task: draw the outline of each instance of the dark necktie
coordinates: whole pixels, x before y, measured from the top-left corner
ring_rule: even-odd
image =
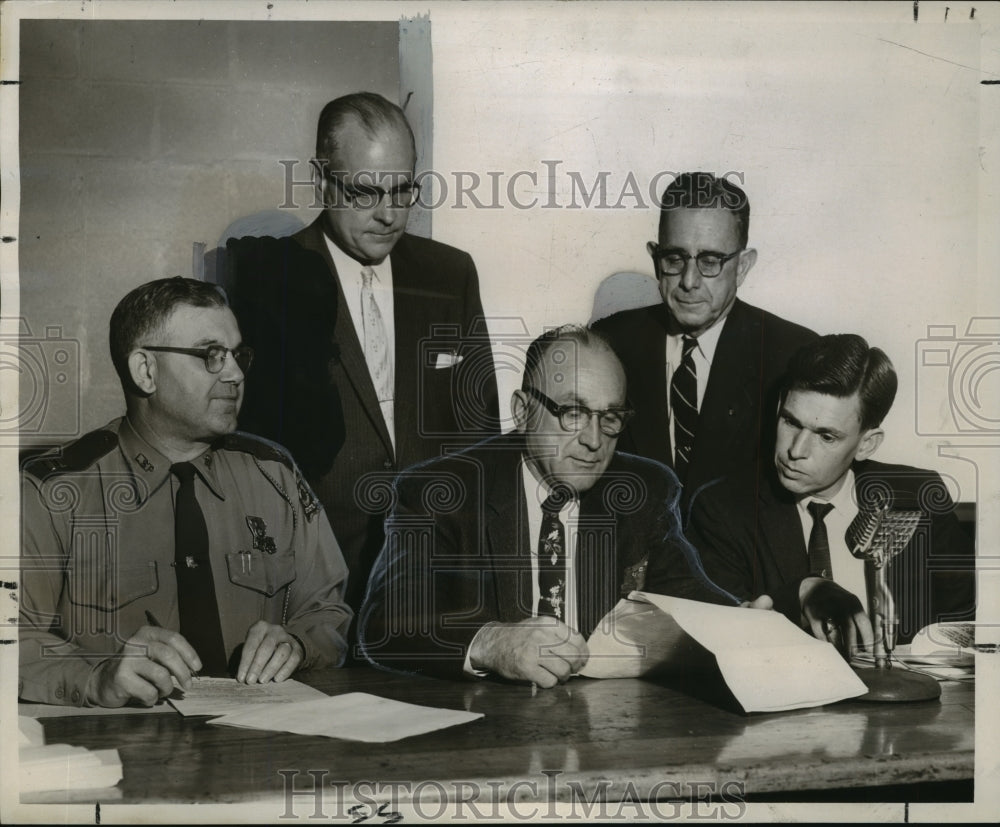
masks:
[[[813,526],[810,534],[808,547],[809,567],[811,573],[818,574],[829,579],[833,578],[828,534],[824,519],[834,506],[829,503],[822,503],[814,500],[808,504],[807,508],[813,518]]]
[[[218,606],[209,557],[209,538],[204,516],[195,496],[195,469],[190,462],[173,464],[170,471],[180,480],[175,505],[175,568],[177,584],[180,633],[197,652],[202,663],[202,673],[210,675],[227,675],[227,667]]]
[[[565,622],[566,577],[565,530],[559,518],[559,512],[573,496],[565,486],[558,486],[546,499],[542,504],[542,518],[538,548],[539,585],[540,595],[538,610],[538,616],[551,616]]]
[[[697,345],[697,339],[684,335],[682,361],[672,377],[670,392],[670,404],[674,422],[674,469],[680,481],[684,482],[689,465],[698,422],[697,391],[697,376],[693,355],[693,351]]]

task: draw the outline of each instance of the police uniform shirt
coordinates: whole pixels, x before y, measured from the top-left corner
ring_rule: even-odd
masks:
[[[89,676],[100,663],[119,652],[127,639],[146,623],[147,610],[166,628],[179,630],[174,562],[174,499],[178,482],[170,473],[170,461],[138,436],[126,419],[119,419],[54,453],[29,462],[22,477],[23,521],[19,698],[57,704],[84,705]],[[282,625],[302,643],[305,655],[299,669],[342,663],[351,611],[341,599],[348,571],[324,512],[283,448],[256,437],[234,432],[195,460],[195,493],[207,524],[211,565],[227,658],[244,642],[249,627],[259,619]]]

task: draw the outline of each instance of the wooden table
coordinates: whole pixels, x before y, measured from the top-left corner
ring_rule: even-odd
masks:
[[[396,676],[361,667],[302,675],[302,679],[330,693],[361,691],[419,704],[483,712],[486,717],[465,725],[387,744],[366,744],[327,738],[209,726],[205,719],[169,714],[44,719],[46,741],[120,750],[124,768],[120,802],[269,802],[266,821],[293,813],[307,819],[318,805],[326,816],[343,814],[352,801],[448,800],[563,801],[674,799],[709,799],[719,802],[809,790],[821,801],[836,789],[948,781],[973,778],[974,686],[944,682],[940,701],[899,704],[844,702],[821,708],[748,716],[729,708],[723,687],[701,681],[685,687],[644,680],[573,680],[565,686],[533,692],[530,686],[484,682],[452,682]],[[310,790],[318,779],[322,797],[288,794],[290,790]]]

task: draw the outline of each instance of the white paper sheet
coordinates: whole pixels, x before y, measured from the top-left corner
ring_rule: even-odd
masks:
[[[588,642],[594,659],[580,673],[590,677],[634,677],[659,669],[690,669],[704,665],[703,650],[710,652],[734,696],[747,712],[786,710],[820,705],[864,694],[867,688],[831,644],[815,639],[776,612],[710,604],[635,591],[602,620]],[[651,613],[644,605],[656,607]]]
[[[214,724],[332,737],[365,742],[388,742],[453,726],[482,718],[483,714],[415,705],[383,698],[365,693],[348,693],[342,695],[298,702],[272,707],[252,706],[208,722]]]
[[[248,707],[270,706],[327,697],[325,693],[295,680],[288,680],[276,683],[256,684],[244,684],[230,678],[201,677],[192,680],[190,690],[177,689],[169,699],[170,704],[184,716],[205,715],[222,715]]]

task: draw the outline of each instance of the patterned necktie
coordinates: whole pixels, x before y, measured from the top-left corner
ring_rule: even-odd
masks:
[[[565,486],[557,486],[542,504],[542,518],[538,548],[539,586],[540,598],[537,612],[539,616],[551,616],[565,622],[566,577],[565,530],[558,514],[573,496]]]
[[[830,549],[827,529],[824,520],[826,515],[835,507],[831,504],[814,501],[808,503],[807,508],[813,519],[813,526],[810,534],[808,548],[809,568],[811,573],[820,575],[829,579],[833,579]]]
[[[374,271],[369,265],[362,269],[362,285],[361,294],[364,340],[363,344],[365,357],[377,396],[380,403],[393,401],[394,385],[394,368],[388,346],[386,327],[372,287]]]
[[[674,469],[683,484],[691,459],[691,454],[698,422],[697,391],[697,374],[692,352],[697,345],[697,340],[692,337],[684,336],[682,361],[672,377],[670,392],[670,404],[674,422]]]
[[[181,634],[195,650],[201,660],[203,674],[223,676],[227,674],[227,664],[217,601],[209,556],[209,537],[203,513],[196,499],[194,481],[196,474],[193,464],[187,462],[173,464],[170,471],[180,480],[175,505],[175,566]]]

